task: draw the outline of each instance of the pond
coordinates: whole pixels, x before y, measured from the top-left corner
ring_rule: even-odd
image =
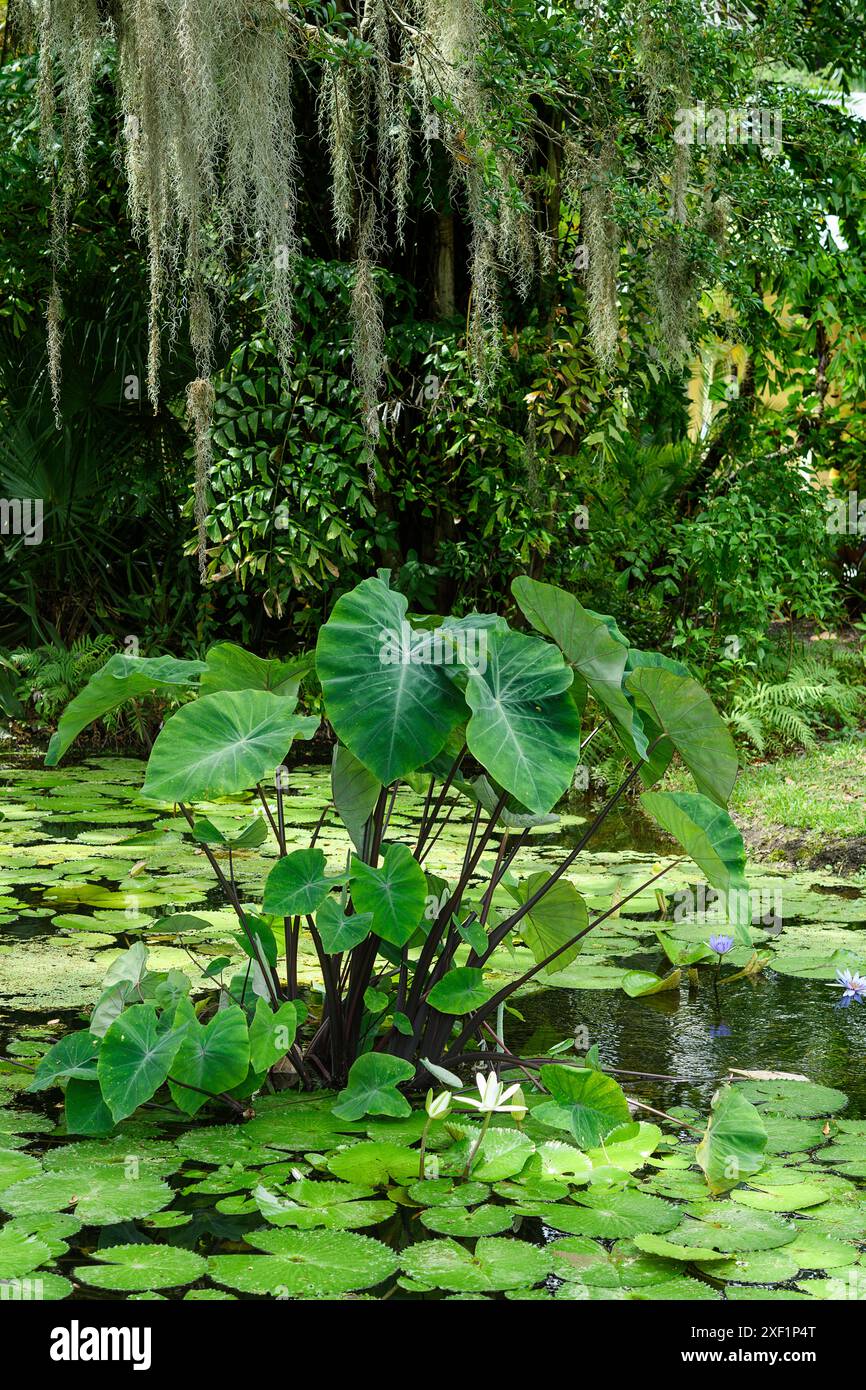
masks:
[[[782,1185],[818,1172],[826,1214],[861,1222],[854,1180],[866,1174],[865,1010],[836,1008],[835,970],[861,965],[866,898],[862,883],[761,865],[748,875],[756,909],[756,943],[768,967],[724,984],[748,964],[752,952],[738,946],[728,958],[717,990],[707,972],[683,971],[678,988],[631,998],[620,987],[629,971],[668,972],[655,929],[684,945],[705,939],[709,928],[694,914],[696,871],[681,861],[666,880],[665,898],[651,889],[631,899],[591,937],[575,963],[522,994],[504,1021],[508,1048],[522,1057],[583,1053],[596,1045],[602,1070],[617,1075],[662,1154],[643,1200],[701,1197],[695,1173],[684,1169],[714,1092],[729,1070],[801,1073],[817,1084],[794,1096],[754,1094],[767,1113],[772,1153],[784,1155],[790,1126],[806,1126],[770,1178]],[[186,1297],[229,1297],[225,1288],[199,1287],[201,1248],[231,1260],[241,1238],[281,1266],[223,1267],[229,1289],[260,1296],[284,1285],[299,1235],[327,1231],[337,1241],[370,1225],[389,1248],[403,1246],[417,1149],[363,1161],[363,1143],[417,1142],[423,1120],[338,1125],[325,1105],[285,1092],[256,1101],[256,1118],[244,1129],[194,1122],[179,1133],[166,1113],[127,1122],[119,1138],[60,1144],[54,1128],[58,1092],[18,1099],[14,1065],[1,1077],[17,1109],[4,1112],[8,1170],[0,1186],[25,1191],[41,1155],[55,1184],[90,1167],[104,1175],[141,1148],[146,1177],[123,1190],[95,1181],[88,1218],[101,1229],[99,1248],[128,1252],[84,1274],[65,1250],[82,1225],[62,1207],[76,1205],[88,1225],[87,1201],[10,1199],[9,1237],[58,1243],[59,1263],[40,1275],[43,1297],[64,1297],[69,1272],[83,1281],[74,1296],[141,1294],[197,1283]],[[25,1066],[96,1001],[105,971],[120,951],[142,939],[154,969],[184,968],[200,984],[210,961],[233,950],[233,920],[185,824],[139,799],[143,762],[96,756],[55,771],[7,754],[0,769],[0,999],[3,1052]],[[519,1217],[532,1248],[555,1248],[558,1270],[544,1269],[544,1288],[560,1297],[621,1296],[623,1259],[643,1287],[671,1285],[665,1297],[718,1297],[726,1286],[712,1280],[706,1261],[692,1260],[686,1278],[668,1249],[653,1253],[667,1222],[629,1216],[628,1194],[610,1235],[637,1233],[647,1246],[618,1251],[584,1214],[541,1220],[539,1201],[557,1201],[556,1186],[579,1177],[556,1169],[555,1145],[540,1143],[541,1166],[521,1193]],[[499,1233],[513,1228],[500,1203],[516,1200],[510,1157],[486,1154],[486,1169],[458,1195],[441,1128],[430,1152],[443,1151],[442,1194],[427,1185],[426,1232],[500,1245]],[[569,874],[592,908],[607,908],[627,897],[673,850],[636,812],[609,819],[603,840]],[[489,1291],[539,1296],[537,1269],[521,1269],[505,1274],[457,1268],[438,1281],[423,1262],[404,1266],[398,1296],[482,1296]],[[304,845],[329,798],[329,770],[311,765],[291,772],[289,844]],[[583,827],[590,809],[578,802],[554,826],[535,830],[518,866],[520,874],[553,865]],[[765,1214],[757,1243],[721,1245],[729,1263],[735,1250],[767,1252],[746,1277],[798,1297],[791,1257],[768,1259],[776,1216]],[[277,850],[233,855],[241,898],[258,901]],[[451,817],[425,868],[454,876],[469,807]],[[320,1269],[310,1285],[288,1283],[287,1297],[378,1287],[374,1258],[371,1274],[330,1285]],[[396,839],[416,821],[421,800],[401,789],[389,830]],[[249,803],[224,802],[204,809],[225,830],[249,818]],[[816,1149],[830,1137],[842,1145],[840,1169],[819,1168]],[[500,974],[522,970],[529,956],[521,946],[493,958]],[[346,1187],[332,1196],[345,1219],[322,1215],[322,1196],[337,1177]],[[303,1143],[287,1139],[279,1118],[289,1110],[306,1131]],[[332,860],[340,840],[326,817],[319,843]],[[161,1189],[183,1167],[183,1185],[170,1211]],[[315,960],[302,956],[300,976],[316,998]],[[654,1112],[673,1111],[683,1127],[654,1130]],[[166,918],[193,910],[199,923],[177,931]],[[627,1183],[644,1161],[630,1152],[618,1176]],[[6,1268],[0,1230],[0,1276],[18,1277],[14,1250]],[[822,1129],[846,1100],[844,1130]],[[834,1267],[802,1258],[800,1268],[821,1274]],[[768,1195],[765,1213],[796,1211]],[[132,1256],[155,1245],[161,1265]],[[595,1284],[582,1273],[602,1260]],[[475,1185],[479,1206],[463,1200]],[[255,1235],[264,1213],[272,1227]],[[263,1170],[271,1199],[260,1193]]]

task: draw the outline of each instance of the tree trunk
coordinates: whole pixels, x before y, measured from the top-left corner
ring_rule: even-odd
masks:
[[[455,288],[454,219],[452,213],[438,213],[435,260],[434,305],[437,316],[442,319],[452,318],[456,311]]]

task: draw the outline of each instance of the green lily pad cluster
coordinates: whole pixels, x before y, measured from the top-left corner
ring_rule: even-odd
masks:
[[[523,1118],[497,1114],[488,1127],[464,1111],[430,1122],[422,1110],[400,1117],[346,1118],[334,1096],[259,1096],[253,1117],[243,1124],[163,1126],[144,1111],[99,1139],[69,1139],[23,1105],[14,1085],[3,1110],[4,1132],[27,1143],[0,1151],[0,1282],[4,1298],[137,1297],[324,1299],[363,1297],[701,1301],[860,1298],[866,1294],[866,1180],[849,1170],[866,1159],[866,1122],[845,1119],[845,1094],[823,1085],[791,1080],[744,1081],[720,1087],[706,1122],[644,1123],[619,1114],[619,1088],[599,1071],[593,1088],[580,1070],[556,1065],[550,1090],[528,1093]]]

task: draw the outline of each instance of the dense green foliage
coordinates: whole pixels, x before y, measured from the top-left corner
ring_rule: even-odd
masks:
[[[287,626],[308,646],[335,597],[384,562],[415,608],[433,613],[502,603],[517,572],[561,582],[626,622],[639,640],[677,650],[708,671],[733,636],[742,662],[763,662],[772,621],[806,619],[823,625],[859,611],[859,537],[825,533],[820,487],[837,477],[842,495],[858,485],[858,402],[863,394],[863,150],[860,119],[843,94],[864,66],[856,25],[837,49],[835,4],[759,5],[747,25],[713,24],[692,0],[545,12],[523,3],[487,9],[487,39],[472,59],[486,114],[477,150],[470,113],[463,113],[464,160],[520,147],[519,166],[487,159],[491,216],[515,218],[516,247],[503,240],[495,270],[499,321],[482,376],[467,328],[475,207],[465,188],[448,187],[451,138],[426,140],[413,115],[408,138],[433,161],[409,180],[405,245],[388,232],[372,274],[383,306],[384,362],[371,486],[368,431],[355,372],[357,264],[328,224],[327,142],[306,116],[298,135],[300,256],[291,262],[295,357],[284,376],[268,335],[268,298],[242,244],[225,247],[207,506],[208,586],[197,591],[190,468],[183,437],[188,288],[168,308],[174,336],[163,358],[156,415],[146,406],[147,269],[129,227],[117,167],[114,62],[109,43],[97,71],[87,183],[62,182],[68,206],[65,262],[51,270],[50,197],[37,128],[35,63],[25,38],[7,35],[1,80],[7,143],[0,157],[0,201],[20,214],[3,252],[1,492],[44,495],[49,546],[27,547],[6,540],[4,645],[70,642],[85,634],[135,635],[146,653],[189,651],[218,631],[264,651]],[[781,119],[783,157],[756,143],[676,145],[677,110],[700,103],[730,111],[754,104]],[[61,429],[54,431],[42,318],[56,273],[63,303]],[[338,44],[349,17],[310,6],[308,19]],[[535,246],[520,231],[524,214],[534,225]],[[361,44],[353,62],[375,61]]]

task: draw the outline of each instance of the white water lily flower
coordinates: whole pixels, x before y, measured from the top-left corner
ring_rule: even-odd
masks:
[[[486,1077],[482,1072],[476,1072],[476,1082],[480,1099],[469,1097],[457,1097],[461,1102],[477,1110],[482,1114],[507,1113],[525,1114],[526,1109],[525,1104],[509,1105],[505,1103],[521,1090],[519,1084],[512,1085],[506,1089],[493,1071]]]
[[[443,1118],[449,1113],[452,1099],[450,1091],[444,1091],[435,1097],[432,1088],[427,1093],[425,1104],[426,1113],[431,1120]]]

